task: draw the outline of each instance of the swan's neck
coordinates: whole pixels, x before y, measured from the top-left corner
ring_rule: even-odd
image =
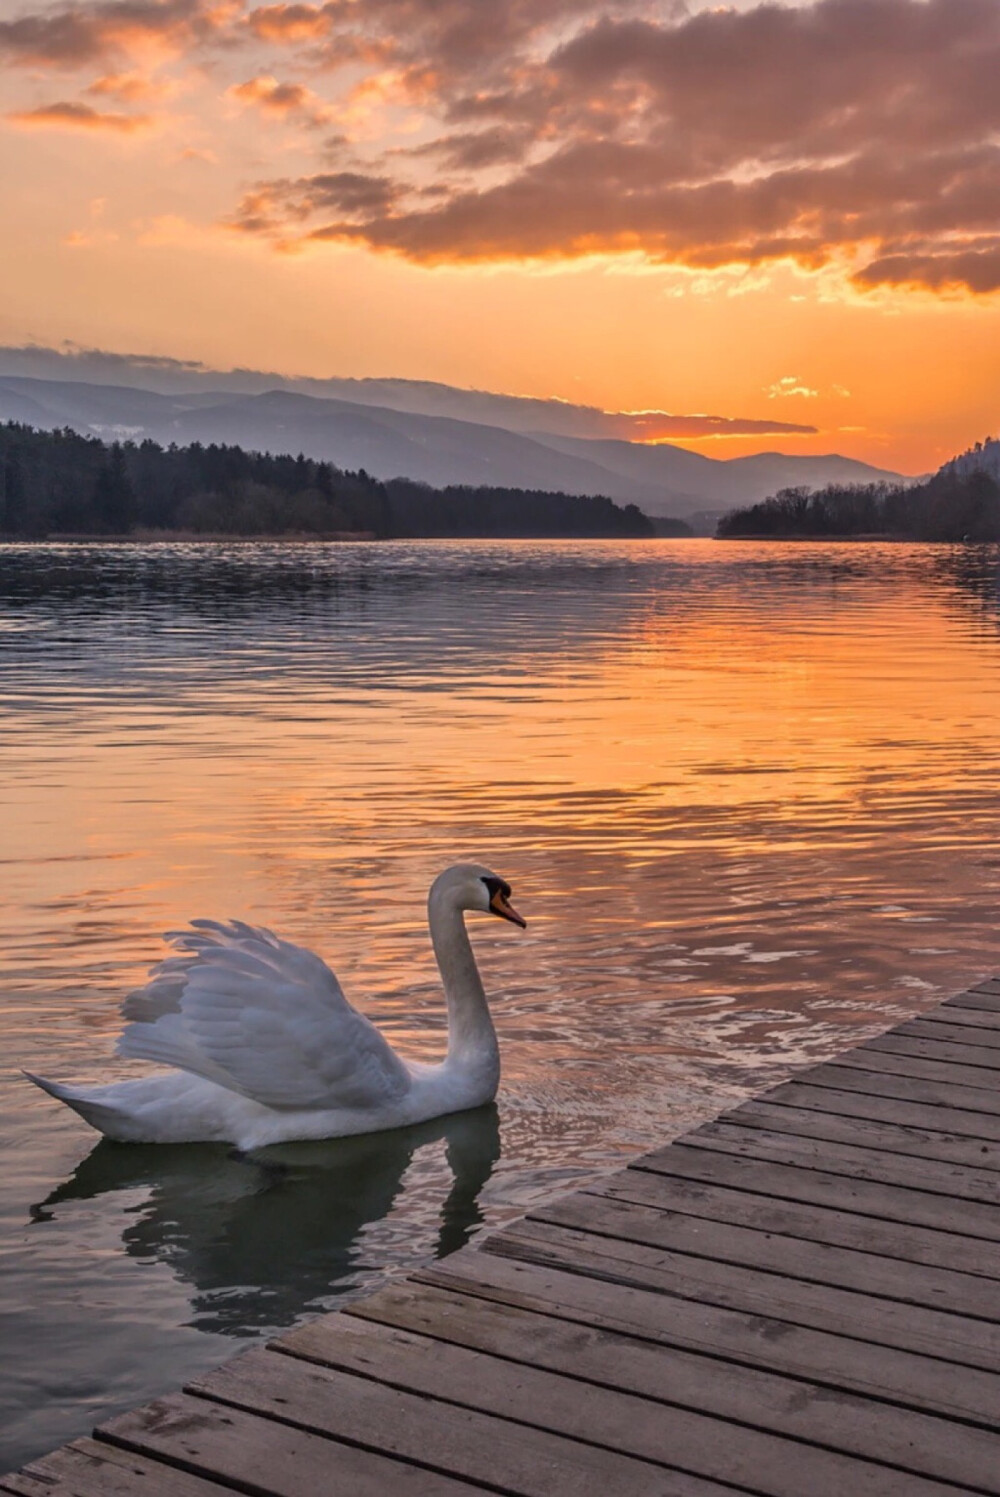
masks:
[[[450,1067],[487,1071],[499,1077],[499,1054],[495,1031],[489,1012],[483,986],[465,925],[463,912],[446,893],[441,894],[432,889],[428,909],[431,938],[446,997],[449,1021],[447,1063]]]

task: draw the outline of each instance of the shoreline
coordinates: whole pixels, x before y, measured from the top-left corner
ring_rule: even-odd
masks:
[[[948,539],[929,539],[898,533],[880,533],[876,532],[853,535],[835,535],[792,533],[735,535],[715,536],[710,538],[722,542],[825,543],[847,543],[856,544],[873,543],[888,544],[991,546],[1000,545],[1000,540],[959,537]]]
[[[278,534],[237,534],[214,532],[147,531],[118,534],[55,533],[42,536],[27,536],[0,533],[0,545],[91,545],[95,544],[128,546],[164,544],[276,544],[385,543],[482,541],[487,542],[518,541],[615,541],[638,540],[645,541],[707,539],[712,537],[664,536],[626,536],[611,534],[574,533],[554,534],[409,535],[379,536],[369,531],[320,533],[289,532]]]
[[[164,543],[200,544],[282,542],[364,542],[378,540],[376,533],[368,531],[346,531],[325,533],[289,532],[278,534],[235,534],[220,532],[198,532],[183,530],[138,530],[123,534],[86,533],[81,532],[49,533],[42,536],[29,536],[0,533],[0,545],[20,544],[24,545],[73,544],[144,545]]]

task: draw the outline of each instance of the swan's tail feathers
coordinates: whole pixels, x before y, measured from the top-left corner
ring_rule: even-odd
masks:
[[[121,1109],[96,1094],[100,1089],[89,1089],[75,1088],[40,1077],[27,1071],[23,1071],[24,1076],[49,1095],[63,1102],[75,1111],[93,1128],[109,1137],[118,1138],[124,1136],[122,1130],[123,1118]]]

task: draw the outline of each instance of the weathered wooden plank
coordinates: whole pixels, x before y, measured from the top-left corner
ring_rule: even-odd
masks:
[[[925,1025],[939,1025],[975,1031],[983,1035],[1000,1035],[1000,1016],[993,1012],[969,1009],[958,1009],[942,1006],[921,1012],[907,1023],[918,1022]]]
[[[987,1066],[928,1060],[878,1053],[862,1046],[845,1052],[827,1064],[834,1069],[848,1068],[873,1071],[880,1075],[893,1075],[934,1082],[959,1089],[996,1088],[998,1097],[1000,1093],[995,1072]]]
[[[806,1109],[816,1112],[897,1124],[908,1129],[935,1129],[981,1143],[984,1147],[1000,1141],[1000,1118],[979,1112],[964,1111],[956,1108],[936,1107],[931,1111],[923,1104],[895,1097],[854,1090],[835,1090],[829,1086],[807,1084],[801,1077],[794,1082],[786,1083],[763,1094],[755,1102],[768,1107]]]
[[[831,1062],[797,1074],[796,1081],[800,1085],[821,1087],[903,1100],[929,1107],[940,1107],[1000,1117],[1000,1090],[957,1086],[875,1071],[865,1068],[855,1069],[836,1062]],[[768,1099],[772,1096],[771,1092],[762,1095]]]
[[[110,1420],[99,1428],[99,1437],[126,1449],[149,1455],[259,1497],[386,1497],[398,1493],[411,1497],[467,1497],[476,1488],[447,1476],[327,1439],[284,1424],[185,1394],[175,1394]]]
[[[152,1459],[90,1439],[81,1439],[29,1463],[19,1471],[0,1477],[0,1491],[15,1497],[141,1497],[224,1497],[231,1489]]]
[[[964,1276],[980,1276],[992,1282],[991,1293],[1000,1277],[1000,1255],[992,1243],[962,1237],[953,1232],[896,1225],[846,1211],[796,1202],[656,1172],[628,1169],[603,1178],[584,1188],[584,1193],[751,1228],[761,1231],[844,1247],[886,1258],[949,1270],[959,1266]]]
[[[905,1155],[761,1129],[746,1129],[723,1120],[706,1124],[688,1133],[676,1147],[716,1149],[849,1178],[917,1191],[925,1195],[945,1197],[963,1201],[962,1232],[1000,1242],[1000,1181],[996,1172],[929,1159],[917,1161]],[[940,1200],[936,1208],[940,1224],[948,1208]]]
[[[897,1035],[945,1041],[991,1052],[1000,1050],[1000,1027],[978,1027],[955,1021],[961,1016],[953,1011],[940,1015],[932,1014],[908,1021],[895,1027],[890,1033]],[[964,1017],[972,1017],[972,1013],[966,1013]]]
[[[752,1484],[779,1497],[832,1490],[848,1476],[864,1485],[873,1474],[844,1463],[844,1456],[1000,1493],[1000,1433],[966,1428],[956,1432],[953,1423],[846,1394],[831,1398],[829,1389],[677,1351],[660,1353],[605,1336],[582,1341],[567,1327],[521,1313],[493,1311],[501,1332],[491,1353],[465,1348],[370,1317],[326,1316],[274,1344],[287,1353],[433,1397],[738,1485]],[[419,1289],[425,1305],[434,1304],[435,1290]]]
[[[993,984],[978,987],[951,999],[945,1000],[944,1006],[950,1009],[955,1008],[969,1009],[1000,1014],[1000,990]]]
[[[500,1418],[380,1382],[264,1349],[245,1353],[191,1385],[203,1395],[255,1413],[284,1420],[315,1434],[338,1438],[520,1497],[605,1497],[609,1491],[642,1494],[702,1494],[704,1482],[606,1447],[601,1435],[619,1445],[652,1446],[650,1423],[662,1413],[657,1406],[629,1397],[627,1410],[609,1408],[609,1400],[627,1395],[611,1395],[602,1402],[594,1389],[587,1392],[598,1443],[582,1443],[524,1423],[514,1423],[512,1412]],[[493,1399],[523,1412],[531,1399],[519,1396],[517,1384],[545,1385],[544,1397],[567,1400],[555,1375],[512,1370],[510,1364],[499,1364],[490,1383]],[[677,1431],[684,1459],[669,1462],[675,1467],[695,1457],[697,1439],[720,1435],[718,1423],[696,1418],[694,1431]],[[765,1459],[765,1439],[759,1438],[752,1447],[759,1459]],[[488,1358],[481,1357],[480,1375],[489,1380]],[[430,1358],[425,1357],[427,1379],[432,1377]],[[578,1402],[581,1389],[570,1387]]]
[[[685,1139],[670,1146],[668,1160],[665,1151],[639,1159],[631,1168],[658,1171],[708,1183],[716,1183],[806,1204],[814,1204],[874,1217],[880,1220],[940,1230],[944,1222],[960,1230],[957,1235],[978,1237],[992,1242],[992,1208],[976,1203],[962,1202],[949,1209],[947,1198],[896,1185],[860,1180],[789,1162],[785,1163],[761,1159],[729,1149],[708,1147],[707,1139],[696,1148]]]
[[[709,1310],[702,1318],[682,1301],[679,1328],[672,1321],[666,1335],[680,1333],[681,1344],[668,1345],[642,1325],[630,1334],[587,1323],[586,1312],[544,1298],[545,1310],[446,1290],[439,1286],[402,1282],[347,1308],[344,1314],[424,1334],[454,1344],[681,1405],[696,1407],[755,1426],[790,1434],[803,1433],[803,1404],[795,1390],[820,1384],[858,1396],[864,1414],[860,1431],[843,1430],[826,1442],[833,1448],[854,1448],[854,1439],[868,1439],[866,1418],[874,1408],[880,1421],[893,1402],[987,1426],[995,1439],[1000,1431],[1000,1375],[974,1371],[958,1371],[959,1393],[954,1397],[954,1369],[940,1362],[876,1350],[863,1344],[807,1332],[776,1336],[780,1346],[797,1345],[780,1370],[761,1368],[753,1342],[761,1327],[729,1312]],[[326,1316],[287,1337],[299,1354],[325,1357]],[[876,1373],[877,1393],[873,1397],[871,1351],[890,1360],[888,1382]],[[708,1351],[686,1350],[683,1341],[693,1319],[695,1335],[710,1338]],[[720,1343],[705,1328],[721,1322],[730,1328]],[[878,1445],[856,1447],[877,1457]]]
[[[721,1221],[679,1214],[657,1205],[642,1204],[579,1192],[540,1206],[530,1213],[528,1220],[544,1222],[712,1260],[722,1264],[742,1266],[819,1285],[829,1285],[997,1324],[997,1348],[1000,1353],[1000,1282],[949,1269],[916,1264],[842,1247]]]
[[[695,1148],[680,1140],[662,1154],[647,1155],[628,1168],[643,1169],[724,1186],[820,1207],[828,1207],[903,1225],[926,1226],[939,1232],[946,1223],[962,1230],[957,1235],[966,1235],[967,1218],[991,1210],[973,1202],[961,1202],[961,1207],[949,1212],[948,1198],[866,1180],[859,1180],[787,1163],[777,1163],[707,1147]],[[992,1241],[984,1234],[983,1241]]]
[[[891,1054],[944,1062],[955,1062],[963,1065],[974,1064],[977,1068],[991,1071],[996,1075],[1000,1070],[1000,1051],[982,1045],[974,1047],[966,1043],[952,1043],[944,1035],[927,1037],[915,1036],[897,1031],[891,1031],[886,1034],[870,1041],[860,1048],[878,1054]],[[1000,1084],[1000,1075],[995,1078]]]
[[[820,1284],[670,1251],[538,1221],[523,1221],[487,1240],[490,1253],[503,1254],[665,1294],[769,1316],[775,1319],[846,1335],[990,1371],[1000,1365],[1000,1329],[995,1324]]]
[[[414,1281],[458,1296],[538,1313],[573,1324],[575,1335],[615,1333],[659,1347],[685,1348],[739,1364],[806,1380],[820,1378],[829,1386],[997,1427],[999,1377],[994,1364],[989,1369],[961,1367],[935,1356],[873,1343],[857,1337],[859,1318],[855,1316],[849,1331],[833,1332],[783,1320],[761,1309],[763,1302],[773,1311],[773,1300],[759,1295],[749,1309],[671,1296],[606,1277],[590,1277],[558,1266],[476,1251],[475,1256],[458,1253],[436,1266],[421,1270]],[[351,1314],[367,1313],[369,1300],[353,1304]],[[697,1291],[699,1286],[678,1278],[676,1282]],[[436,1334],[445,1334],[440,1317]]]
[[[981,1013],[1000,1013],[1000,994],[995,991],[988,993],[980,988],[976,988],[968,993],[962,993],[956,998],[946,998],[945,1005],[950,1011],[960,1009],[964,1011],[971,1010]]]
[[[720,1115],[717,1121],[729,1125],[769,1131],[831,1143],[849,1145],[976,1168],[1000,1171],[1000,1143],[990,1143],[924,1127],[910,1126],[829,1114],[815,1110],[751,1101]]]

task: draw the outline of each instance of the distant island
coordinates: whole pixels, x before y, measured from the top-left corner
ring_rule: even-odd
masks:
[[[718,523],[716,534],[719,539],[767,539],[860,538],[947,542],[961,541],[1000,542],[1000,442],[988,439],[948,462],[927,481],[907,486],[887,483],[829,485],[821,489],[787,488],[758,503],[729,511]]]
[[[299,456],[266,454],[218,444],[164,447],[151,440],[109,443],[68,430],[42,431],[21,422],[0,424],[0,536],[23,540],[68,537],[154,538],[158,536],[352,538],[644,538],[665,533],[633,503],[617,504],[609,498],[503,487],[451,486],[441,489],[403,478],[380,481],[363,470],[347,473],[330,463]],[[671,524],[674,535],[691,534],[689,527],[678,521]]]

